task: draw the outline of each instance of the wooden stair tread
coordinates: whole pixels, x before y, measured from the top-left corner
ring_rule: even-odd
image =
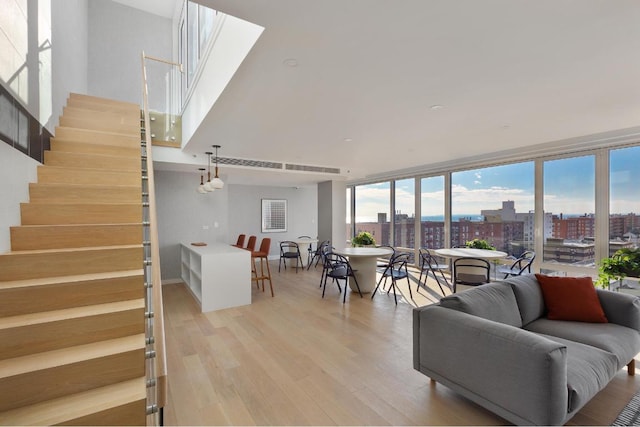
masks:
[[[0,254],[0,256],[16,256],[28,254],[45,254],[49,253],[70,252],[100,251],[101,250],[126,249],[138,248],[142,248],[144,246],[141,244],[137,244],[133,245],[124,245],[102,246],[95,246],[75,248],[44,249],[31,250],[11,251]]]
[[[95,158],[104,158],[116,160],[119,159],[125,159],[129,160],[132,159],[132,156],[122,155],[124,156],[119,156],[107,154],[91,153],[80,152],[60,151],[50,152],[59,155],[72,155],[78,157],[87,157],[88,159]]]
[[[92,102],[101,104],[130,107],[134,109],[140,110],[140,106],[138,104],[126,101],[114,100],[109,98],[105,98],[92,95],[81,94],[72,92],[69,96],[69,100],[81,100],[87,102]]]
[[[116,407],[134,401],[146,399],[146,382],[145,377],[135,379],[98,388],[83,392],[11,410],[0,414],[0,423],[6,425],[52,425],[59,424],[97,412]]]
[[[117,137],[121,137],[136,138],[136,140],[140,140],[140,132],[135,133],[131,132],[114,132],[102,130],[92,129],[80,128],[65,126],[56,126],[55,130],[57,135],[60,129],[68,129],[76,131],[106,135]]]
[[[84,183],[80,184],[76,183],[30,183],[29,185],[30,187],[34,186],[54,188],[70,188],[71,190],[85,188],[90,188],[95,190],[99,190],[102,188],[130,189],[136,189],[141,190],[141,185],[110,184],[95,183]]]
[[[87,306],[83,306],[53,311],[32,313],[8,317],[0,318],[0,330],[29,325],[33,325],[70,319],[78,318],[137,309],[145,308],[144,298],[122,301]]]
[[[138,269],[136,270],[132,270],[116,271],[97,273],[41,278],[24,280],[4,281],[0,281],[0,290],[5,289],[19,288],[37,286],[44,286],[68,283],[89,281],[92,280],[101,280],[115,278],[120,278],[138,276],[142,276],[144,273],[143,269]]]
[[[0,378],[4,378],[31,372],[79,362],[116,354],[145,348],[145,333],[125,337],[103,341],[39,353],[32,354],[11,359],[0,360]]]

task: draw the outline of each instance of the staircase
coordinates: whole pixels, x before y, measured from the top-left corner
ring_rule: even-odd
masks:
[[[82,95],[71,94],[43,165],[38,167],[38,182],[29,184],[30,202],[21,204],[21,225],[11,228],[11,252],[0,254],[0,425],[105,425],[146,425],[147,401],[143,224],[143,198],[141,185],[140,107],[136,105]]]

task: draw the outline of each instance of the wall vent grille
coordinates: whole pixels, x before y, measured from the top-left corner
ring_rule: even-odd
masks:
[[[218,163],[224,165],[242,166],[259,168],[276,169],[283,169],[283,163],[242,159],[236,158],[218,157]]]
[[[311,172],[325,173],[336,174],[340,174],[340,168],[334,168],[315,166],[302,165],[292,164],[286,164],[285,167],[286,170],[304,171]]]

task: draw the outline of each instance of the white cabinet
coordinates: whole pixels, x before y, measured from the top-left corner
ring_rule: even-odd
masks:
[[[251,257],[249,251],[221,243],[211,243],[206,246],[194,246],[188,243],[182,243],[180,248],[181,252],[181,275],[182,279],[200,304],[202,312],[210,311],[251,304]]]

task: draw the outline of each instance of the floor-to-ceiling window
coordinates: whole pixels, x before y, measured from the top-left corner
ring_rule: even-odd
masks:
[[[616,250],[624,248],[635,248],[639,247],[640,229],[640,147],[630,147],[610,151],[610,186],[609,215],[609,255],[613,254]]]
[[[386,182],[356,186],[354,190],[355,194],[355,232],[356,234],[362,231],[370,232],[373,236],[377,245],[387,245],[391,244],[390,237],[390,218],[391,214],[390,201],[390,181]]]
[[[596,238],[595,227],[595,155],[587,155],[545,161],[543,166],[544,186],[544,213],[552,216],[552,229],[550,237],[545,235],[543,261],[584,266],[594,266]]]
[[[405,248],[415,248],[415,226],[416,222],[415,207],[415,178],[399,180],[394,181],[395,185],[394,197],[394,207],[395,211],[393,216],[394,220],[394,242],[393,246]]]
[[[534,187],[534,162],[521,162],[452,173],[451,206],[452,215],[451,228],[451,247],[463,246],[469,241],[476,239],[485,240],[496,249],[517,257],[527,250],[534,249],[534,237],[533,233],[535,196]]]
[[[345,236],[350,240],[353,235],[353,231],[351,217],[352,217],[351,213],[352,203],[352,188],[347,186],[346,193],[346,232]]]
[[[419,247],[431,249],[445,248],[445,201],[444,176],[423,177],[420,182],[420,241],[418,243]]]

